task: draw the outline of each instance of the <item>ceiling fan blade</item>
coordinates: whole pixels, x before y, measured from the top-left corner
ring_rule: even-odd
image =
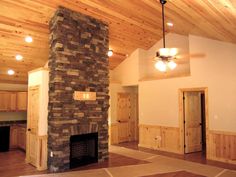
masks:
[[[174,60],[176,64],[179,64],[177,65],[182,64],[188,64],[189,62],[189,60],[181,60],[175,59],[177,60]]]
[[[207,55],[203,53],[194,53],[192,54],[185,54],[177,55],[176,58],[179,59],[189,59],[192,58],[190,59],[195,58],[203,58]]]
[[[116,52],[113,51],[113,55],[117,55],[123,57],[127,57],[127,55],[122,53]]]
[[[190,57],[193,58],[203,58],[207,55],[203,53],[196,53],[194,54],[190,54]]]

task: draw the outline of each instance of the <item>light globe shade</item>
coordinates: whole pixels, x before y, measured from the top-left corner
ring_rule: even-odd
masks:
[[[176,68],[177,64],[173,61],[169,61],[168,63],[168,67],[172,70]]]
[[[178,49],[176,48],[160,48],[159,51],[160,56],[168,57],[172,57],[176,55],[177,55],[178,51]]]
[[[15,71],[11,69],[10,69],[7,71],[8,75],[14,75],[15,73]]]
[[[155,68],[162,72],[165,72],[167,68],[166,64],[162,61],[161,62],[160,60],[155,63]]]
[[[160,48],[159,51],[160,56],[168,57],[169,55],[169,48]]]
[[[107,53],[107,54],[110,58],[113,54],[113,51],[111,50],[110,49]]]
[[[176,55],[177,55],[178,51],[178,49],[176,48],[170,48],[169,52],[169,56],[173,56],[172,57]]]

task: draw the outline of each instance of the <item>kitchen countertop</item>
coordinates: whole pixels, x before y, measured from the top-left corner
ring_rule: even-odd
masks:
[[[26,120],[18,120],[16,121],[0,121],[0,127],[5,126],[10,126],[17,125],[25,128],[26,126]]]
[[[25,128],[27,127],[26,123],[22,123],[24,124],[15,124],[20,127]]]

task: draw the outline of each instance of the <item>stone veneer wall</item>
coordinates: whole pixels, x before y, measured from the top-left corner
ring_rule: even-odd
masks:
[[[108,38],[108,26],[102,22],[91,17],[60,7],[50,21],[50,46],[49,67],[50,71],[49,86],[49,105],[48,128],[48,167],[51,172],[59,171],[63,171],[69,168],[69,158],[70,152],[69,143],[71,135],[98,132],[98,157],[100,162],[108,157],[108,113],[109,103],[108,88],[109,84],[108,71],[108,59],[107,55],[109,39]],[[77,101],[73,100],[73,95],[74,91],[91,91],[97,93],[97,101]]]

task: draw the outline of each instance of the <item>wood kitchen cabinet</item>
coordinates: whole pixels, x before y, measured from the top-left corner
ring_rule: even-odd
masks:
[[[17,105],[17,110],[22,111],[27,110],[27,92],[17,92],[17,103],[16,101]]]
[[[1,91],[0,94],[0,111],[7,111],[16,110],[16,93],[14,92]]]
[[[8,109],[7,108],[8,101],[5,100],[9,100],[7,92],[0,92],[0,111],[4,111]]]
[[[24,150],[26,150],[26,128],[20,127],[18,129],[18,135],[17,133],[18,137],[18,147]]]
[[[16,110],[16,104],[17,96],[15,95],[18,95],[14,92],[10,92],[10,96],[9,107],[8,106],[9,109],[7,110]]]
[[[27,92],[23,92],[9,91],[0,91],[0,111],[8,112],[13,111],[26,111],[27,109]]]
[[[13,149],[19,148],[23,150],[26,150],[26,129],[27,128],[23,127],[17,125],[13,125],[12,127],[11,125],[10,132],[10,148]]]
[[[19,147],[18,146],[18,127],[16,126],[11,126],[10,129],[10,147],[11,149]]]

